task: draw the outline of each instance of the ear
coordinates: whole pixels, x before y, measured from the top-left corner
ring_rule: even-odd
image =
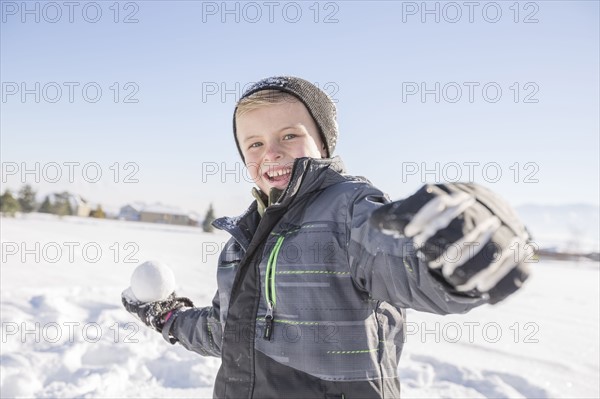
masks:
[[[326,145],[324,144],[322,144],[321,153],[322,158],[327,158],[327,152]]]

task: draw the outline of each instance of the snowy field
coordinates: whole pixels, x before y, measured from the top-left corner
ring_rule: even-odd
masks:
[[[69,217],[61,219],[47,215],[32,214],[14,218],[1,218],[2,249],[1,282],[1,318],[2,328],[0,384],[1,397],[211,397],[213,381],[220,362],[217,358],[204,358],[181,347],[168,345],[159,335],[140,325],[120,305],[120,292],[129,285],[129,278],[137,263],[151,259],[166,262],[174,271],[178,281],[178,294],[188,296],[198,305],[209,305],[216,288],[215,274],[218,249],[228,237],[223,233],[207,234],[196,228]],[[522,291],[497,306],[484,306],[465,315],[444,317],[409,311],[406,344],[399,368],[404,398],[457,397],[600,398],[599,375],[599,287],[600,283],[599,264],[594,262],[541,262],[533,265],[533,276]]]

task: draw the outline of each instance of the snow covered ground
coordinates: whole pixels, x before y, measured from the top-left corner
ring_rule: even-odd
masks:
[[[192,298],[197,305],[209,305],[216,288],[216,254],[227,237],[224,233],[207,234],[196,228],[70,217],[59,219],[50,215],[31,214],[15,218],[1,218],[2,249],[1,280],[1,320],[2,326],[0,386],[1,397],[211,397],[213,381],[220,362],[217,358],[204,358],[177,345],[168,345],[159,335],[140,325],[120,306],[120,292],[128,286],[131,273],[137,264],[151,258],[172,266],[178,281],[178,293]],[[405,349],[399,368],[405,398],[430,397],[540,397],[600,397],[599,374],[599,299],[600,285],[599,264],[594,262],[564,263],[545,262],[532,265],[534,274],[523,290],[499,305],[481,307],[465,315],[444,317],[409,311]]]

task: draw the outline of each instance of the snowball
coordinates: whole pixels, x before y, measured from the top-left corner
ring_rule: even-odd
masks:
[[[166,299],[175,289],[175,278],[172,270],[166,265],[162,263],[152,261],[148,261],[136,267],[131,277],[131,288],[135,296],[139,301],[146,302],[152,302]]]

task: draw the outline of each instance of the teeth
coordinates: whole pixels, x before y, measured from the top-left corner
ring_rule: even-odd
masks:
[[[290,172],[289,168],[284,170],[273,171],[267,172],[267,175],[271,178],[281,176],[285,174],[289,174]]]

